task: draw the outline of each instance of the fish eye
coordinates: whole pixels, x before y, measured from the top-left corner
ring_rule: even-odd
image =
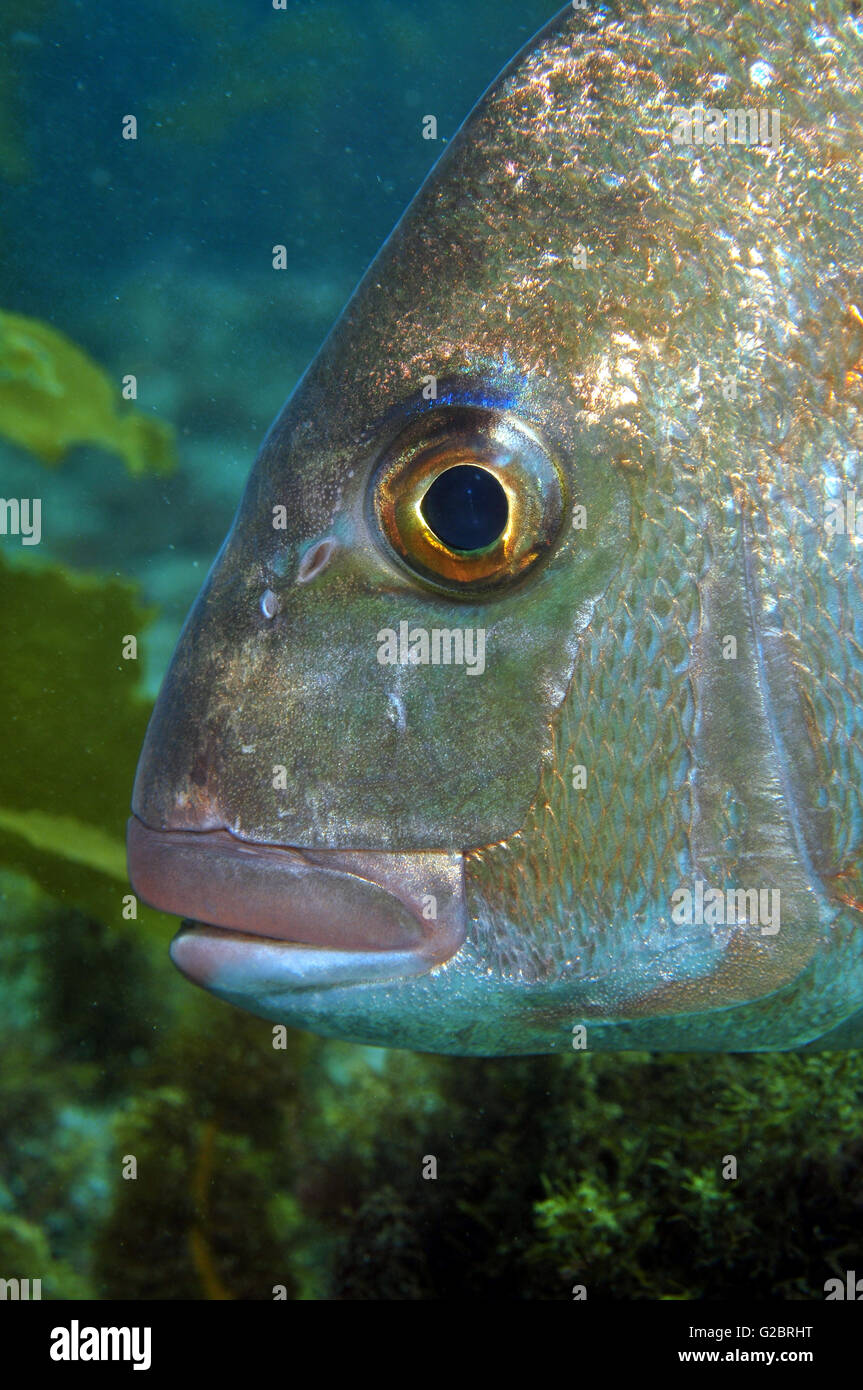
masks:
[[[469,406],[440,406],[413,419],[388,446],[376,469],[369,494],[375,524],[388,549],[405,565],[431,584],[470,596],[516,581],[551,549],[560,532],[565,509],[563,479],[549,451],[533,428],[506,411]]]

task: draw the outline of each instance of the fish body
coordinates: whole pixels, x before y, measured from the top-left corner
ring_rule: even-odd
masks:
[[[185,626],[153,715],[138,769],[129,834],[130,878],[142,898],[188,919],[171,952],[189,978],[264,1017],[356,1041],[431,1051],[490,1054],[617,1048],[743,1050],[855,1044],[863,1035],[863,822],[861,528],[855,523],[863,426],[863,177],[861,105],[863,22],[852,6],[661,2],[567,8],[521,52],[480,101],[391,235],[263,443],[232,528]]]

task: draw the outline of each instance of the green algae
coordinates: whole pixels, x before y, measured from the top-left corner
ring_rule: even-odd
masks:
[[[15,1216],[0,1213],[0,1268],[17,1271],[13,1278],[30,1281],[30,1298],[35,1296],[34,1290],[38,1280],[39,1296],[46,1299],[79,1299],[88,1297],[90,1293],[88,1282],[64,1262],[53,1257],[45,1232],[35,1225]]]
[[[115,1199],[112,1214],[95,1241],[96,1271],[103,1298],[160,1298],[271,1299],[280,1285],[291,1299],[297,1290],[291,1263],[291,1242],[267,1212],[275,1192],[291,1184],[296,1174],[291,1138],[297,1127],[297,1082],[310,1039],[294,1036],[288,1054],[274,1051],[268,1025],[230,1011],[212,1009],[210,1000],[188,994],[183,1017],[154,1054],[138,1092],[127,1099],[115,1116]],[[122,1162],[132,1155],[138,1168],[134,1179],[120,1177]]]
[[[62,332],[38,320],[0,310],[0,434],[49,464],[58,463],[74,445],[91,444],[118,455],[132,474],[170,472],[176,463],[174,432],[170,425],[150,414],[119,408],[120,386],[79,347]]]
[[[140,692],[139,661],[122,655],[131,649],[126,639],[141,636],[153,613],[140,605],[134,585],[120,579],[74,573],[59,566],[22,567],[0,557],[0,649],[3,653],[4,679],[0,687],[0,720],[6,736],[0,767],[0,863],[25,872],[54,896],[108,923],[121,924],[132,910],[158,928],[160,917],[125,901],[130,892],[125,870],[124,836],[136,761],[151,708]]]
[[[226,1011],[168,1041],[160,1065],[180,1077],[170,1103],[186,1118],[182,1147],[176,1148],[176,1127],[152,1115],[146,1146],[161,1166],[161,1190],[182,1194],[183,1212],[149,1210],[146,1222],[127,1194],[115,1210],[103,1256],[105,1291],[152,1298],[162,1286],[145,1254],[150,1225],[190,1231],[204,1125],[216,1125],[216,1157],[210,1168],[210,1285],[185,1249],[185,1296],[268,1298],[280,1284],[297,1296],[346,1300],[571,1299],[574,1285],[584,1284],[591,1299],[820,1299],[825,1278],[853,1266],[863,1188],[858,1117],[863,1060],[853,1057],[616,1057],[495,1061],[442,1059],[385,1053],[290,1035],[287,1053],[272,1053],[269,1027]],[[128,1222],[137,1233],[139,1269],[131,1287],[110,1271]],[[721,1176],[727,1155],[738,1158],[737,1179]],[[266,1106],[266,1124],[249,1101],[249,1091]],[[422,1176],[427,1158],[436,1158],[437,1178]]]

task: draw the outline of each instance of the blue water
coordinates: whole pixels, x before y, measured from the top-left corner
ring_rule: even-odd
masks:
[[[139,377],[139,405],[174,423],[180,435],[181,469],[172,479],[131,483],[102,456],[82,448],[52,480],[43,504],[53,514],[41,548],[43,556],[131,574],[161,609],[147,653],[147,686],[156,689],[180,621],[224,535],[261,438],[369,262],[443,147],[498,70],[554,10],[543,3],[423,3],[383,0],[361,5],[330,0],[291,0],[285,12],[246,0],[173,4],[166,0],[127,10],[105,0],[46,9],[39,24],[26,5],[7,7],[4,38],[15,81],[8,98],[9,120],[28,173],[2,187],[2,305],[60,327],[118,378],[131,371]],[[7,492],[25,496],[46,488],[41,466],[0,444]],[[422,139],[421,117],[437,115],[439,140]],[[272,246],[287,247],[287,269],[272,270]],[[137,140],[122,139],[123,117],[137,116]]]

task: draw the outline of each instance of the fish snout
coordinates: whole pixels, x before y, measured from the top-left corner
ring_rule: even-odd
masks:
[[[170,947],[173,962],[191,981],[253,1009],[256,1001],[296,990],[423,974],[452,957],[464,941],[466,920],[462,855],[443,851],[387,852],[302,849],[242,840],[225,829],[200,831],[153,829],[134,815],[128,823],[127,843],[130,879],[137,895],[152,907],[188,919]]]

